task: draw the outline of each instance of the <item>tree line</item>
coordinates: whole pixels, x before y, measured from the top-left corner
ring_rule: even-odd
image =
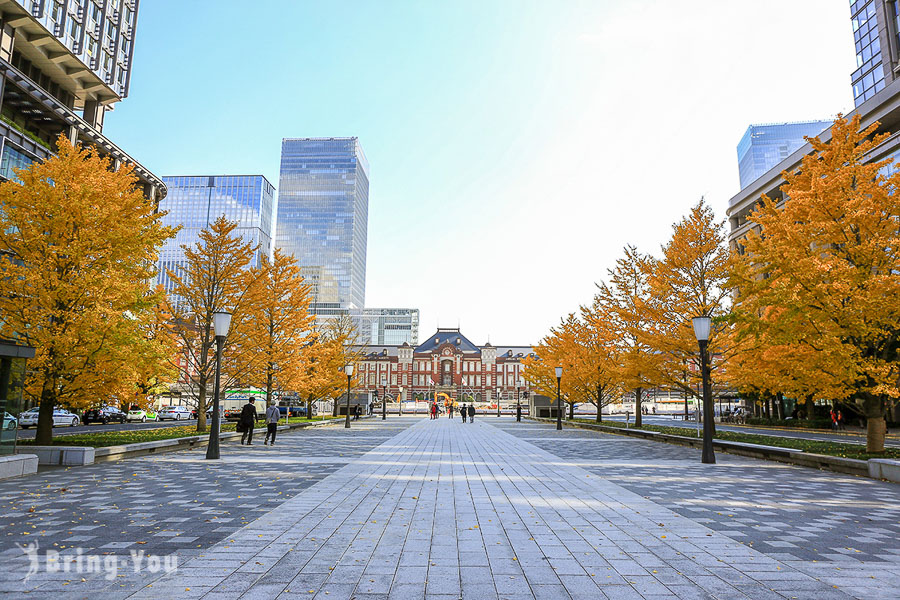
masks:
[[[40,406],[36,443],[52,442],[52,409],[62,405],[75,411],[112,400],[127,409],[132,403],[143,405],[177,381],[187,382],[198,400],[198,431],[206,431],[206,412],[211,404],[215,362],[213,313],[224,310],[233,314],[222,366],[224,388],[249,385],[265,390],[267,402],[277,393],[293,392],[309,404],[340,392],[345,377],[338,369],[353,359],[355,336],[350,319],[338,319],[321,332],[308,312],[311,293],[294,258],[277,251],[252,265],[258,247],[236,234],[237,224],[221,217],[201,232],[199,242],[183,248],[186,261],[167,273],[174,286],[170,297],[157,285],[159,251],[179,230],[162,224],[163,213],[138,190],[138,180],[128,164],[114,171],[110,161],[89,148],[74,145],[60,135],[56,156],[16,171],[17,178],[0,184],[0,338],[35,347],[36,355],[29,362],[23,391],[27,404]]]
[[[526,377],[539,392],[556,399],[555,366],[563,366],[562,396],[572,407],[577,401],[594,404],[599,422],[602,408],[629,395],[636,403],[635,425],[641,426],[641,404],[648,390],[662,388],[681,391],[688,397],[698,397],[698,349],[691,318],[706,315],[714,320],[709,343],[713,389],[732,389],[750,401],[765,402],[794,397],[811,417],[815,400],[825,400],[864,417],[867,423],[867,452],[883,452],[888,412],[900,397],[900,205],[897,192],[900,176],[891,159],[867,161],[888,136],[876,134],[878,123],[861,130],[858,115],[849,120],[839,115],[830,130],[832,139],[808,138],[813,150],[795,171],[783,173],[783,201],[762,196],[749,216],[748,234],[728,245],[724,225],[703,199],[678,223],[656,257],[627,245],[591,301],[568,315],[544,337],[527,363]]]

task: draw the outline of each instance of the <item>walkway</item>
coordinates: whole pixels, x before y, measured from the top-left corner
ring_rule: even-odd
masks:
[[[900,579],[900,562],[883,563],[877,577],[867,572],[841,572],[798,560],[789,565],[642,496],[508,432],[534,438],[544,447],[553,447],[554,430],[547,426],[483,417],[465,426],[458,420],[394,419],[389,424],[409,427],[193,558],[180,563],[177,572],[164,575],[122,573],[112,582],[96,577],[63,585],[61,578],[41,573],[29,582],[30,598],[58,595],[111,598],[358,598],[445,598],[817,598],[894,598]],[[730,466],[725,462],[707,468],[728,476]],[[377,428],[386,424],[369,420],[358,429]],[[588,432],[608,442],[621,438]],[[302,441],[302,433],[283,437]]]

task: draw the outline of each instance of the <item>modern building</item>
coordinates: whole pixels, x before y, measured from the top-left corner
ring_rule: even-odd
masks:
[[[369,166],[357,137],[339,138],[285,138],[282,143],[277,219],[276,246],[297,259],[308,284],[312,287],[313,313],[339,315],[341,310],[360,309],[365,306],[365,293],[369,174]]]
[[[355,397],[372,399],[376,396],[424,401],[436,394],[446,394],[459,402],[495,403],[499,400],[502,406],[514,405],[519,400],[525,403],[525,392],[531,390],[530,385],[523,376],[524,368],[522,360],[535,352],[531,346],[477,346],[462,334],[458,328],[440,328],[419,346],[404,343],[399,345],[372,344],[362,348],[363,355],[356,367],[358,385],[354,391]]]
[[[900,64],[900,0],[850,0],[851,19],[856,55],[856,68],[851,75],[851,80],[855,105],[859,107],[899,77],[897,69]]]
[[[806,121],[789,123],[750,125],[737,146],[740,183],[742,189],[773,168],[806,143],[804,137],[814,137],[830,126],[832,121]]]
[[[200,241],[199,233],[221,216],[238,223],[236,231],[243,239],[257,248],[251,265],[259,266],[264,257],[271,257],[273,250],[272,240],[274,187],[263,175],[224,175],[204,176],[165,176],[163,180],[168,189],[168,195],[160,202],[159,209],[168,213],[162,220],[165,225],[181,227],[175,238],[168,240],[160,253],[159,272],[157,280],[169,293],[174,285],[166,273],[167,269],[176,272],[185,262],[182,246],[191,246]]]
[[[872,68],[873,62],[884,68],[883,85],[863,85],[861,95],[854,89],[857,106],[846,118],[860,115],[860,127],[866,128],[877,122],[879,134],[893,134],[900,131],[900,80],[893,78],[893,70],[899,66],[900,46],[898,35],[898,2],[876,2],[872,0],[859,0],[851,3],[854,35],[860,68],[854,75],[855,82],[859,73],[879,72],[878,68]],[[777,202],[787,201],[781,189],[785,182],[781,175],[785,171],[791,172],[799,167],[804,156],[812,152],[812,147],[806,143],[782,161],[730,199],[727,214],[730,227],[729,242],[737,252],[743,252],[741,241],[755,226],[747,219],[756,207],[763,193]],[[879,161],[890,158],[896,162],[884,168],[889,175],[900,168],[900,136],[893,135],[866,156],[867,161]],[[818,135],[824,143],[831,139],[830,127]],[[893,409],[895,419],[900,417],[900,405]],[[869,52],[862,52],[866,47],[870,47]]]
[[[111,157],[114,169],[124,163],[131,163],[145,195],[152,200],[158,200],[166,194],[163,182],[102,134],[105,114],[128,95],[131,72],[139,0],[0,0],[0,146],[0,178],[9,179],[15,177],[13,170],[52,157],[58,135],[65,134],[71,141],[93,146],[103,155]]]
[[[404,308],[364,308],[359,311],[350,311],[360,338],[360,343],[368,345],[400,345],[404,343],[412,345],[418,344],[419,310]]]

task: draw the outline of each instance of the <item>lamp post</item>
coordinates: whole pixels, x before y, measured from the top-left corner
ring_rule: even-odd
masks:
[[[714,407],[711,395],[709,367],[708,342],[711,325],[711,320],[709,316],[699,316],[693,318],[693,327],[700,351],[703,405],[703,428],[702,463],[715,464],[716,460],[713,447],[713,413]]]
[[[386,385],[386,379],[382,378],[383,391],[382,402],[382,420],[386,420],[386,404],[387,400]]]
[[[516,414],[517,418],[517,422],[521,422],[521,388],[517,388],[517,393],[516,397],[517,401]]]
[[[219,413],[220,399],[220,380],[224,341],[228,333],[232,316],[230,312],[221,311],[213,313],[213,323],[216,345],[216,364],[212,420],[209,440],[207,447],[206,459],[220,459],[219,442],[220,432],[220,417]]]
[[[560,389],[562,373],[563,370],[561,366],[555,367],[555,373],[557,381],[557,430],[562,430],[561,410],[561,398]]]
[[[347,388],[346,409],[345,428],[350,428],[350,388],[351,380],[354,368],[352,364],[348,364],[344,367],[344,371],[347,377]]]
[[[401,385],[399,388],[398,399],[398,416],[402,416],[402,411],[403,389],[404,389]]]

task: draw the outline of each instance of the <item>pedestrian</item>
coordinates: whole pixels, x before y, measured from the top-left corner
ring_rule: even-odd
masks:
[[[437,418],[438,410],[438,406],[436,402],[433,402],[431,408],[431,416],[432,420],[436,420]]]
[[[251,397],[248,402],[242,408],[241,414],[239,418],[240,423],[243,429],[241,444],[252,445],[253,430],[258,417],[255,405],[255,399]]]
[[[841,410],[837,410],[837,425],[839,430],[845,430],[844,422],[844,418]]]
[[[454,409],[454,408],[453,404],[450,404],[448,408],[448,418],[453,419]]]
[[[474,422],[475,411],[474,404],[472,404],[468,406],[468,412],[469,422],[472,423]]]
[[[267,427],[267,431],[264,440],[264,445],[274,445],[278,423],[281,415],[280,410],[274,401],[272,401],[265,415],[265,420]]]
[[[838,428],[838,423],[836,411],[833,407],[830,411],[831,426],[833,431],[836,431]]]
[[[354,410],[354,420],[359,420],[361,412],[361,408],[359,404],[356,404]]]
[[[466,403],[462,404],[460,408],[460,412],[461,418],[463,423],[466,423],[467,419],[467,408]]]

